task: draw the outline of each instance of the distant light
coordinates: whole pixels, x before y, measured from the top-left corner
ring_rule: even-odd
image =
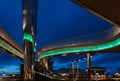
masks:
[[[35,46],[37,46],[37,43],[35,41]]]
[[[3,74],[3,76],[6,76],[6,74]]]
[[[80,54],[78,52],[75,54]]]
[[[34,35],[34,32],[32,32],[32,35]]]
[[[26,22],[23,22],[23,30],[25,30],[26,24]]]
[[[33,32],[34,29],[32,25],[31,29]]]
[[[100,75],[96,76],[100,78],[101,76]]]
[[[85,60],[87,58],[82,58]]]
[[[33,36],[34,36],[34,31],[33,27],[31,27],[31,31]]]
[[[118,74],[120,73],[115,73]]]
[[[94,56],[89,56],[92,58]]]
[[[26,26],[26,22],[27,20],[24,16],[23,21],[23,30],[25,30]]]
[[[60,75],[62,76],[66,76],[68,74],[64,73],[62,74]]]
[[[27,14],[27,10],[25,8],[23,11],[23,14]]]
[[[114,75],[119,75],[119,73],[115,73]]]
[[[62,56],[67,56],[67,54],[63,54]]]
[[[15,77],[14,73],[12,76]]]
[[[93,72],[96,73],[96,71]]]
[[[75,63],[76,63],[76,61],[72,61]]]

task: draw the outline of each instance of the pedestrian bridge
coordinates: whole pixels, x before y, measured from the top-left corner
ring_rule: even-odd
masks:
[[[96,34],[84,36],[78,37],[67,39],[62,40],[58,41],[55,42],[47,45],[41,48],[38,53],[39,55],[39,59],[56,55],[61,55],[73,53],[86,53],[90,52],[93,53],[110,52],[120,52],[120,27],[115,26],[111,28],[110,29]],[[18,45],[12,38],[1,29],[0,30],[0,49],[4,51],[5,52],[7,52],[13,56],[15,56],[21,59],[23,59],[23,48]]]
[[[5,52],[6,52],[11,55],[19,58],[19,59],[23,59],[23,48],[19,45],[6,33],[1,29],[0,30],[0,50],[1,50]]]
[[[120,52],[120,27],[116,26],[113,27],[107,30],[96,34],[84,36],[74,38],[66,39],[58,41],[55,42],[47,45],[41,48],[38,53],[39,57],[39,59],[41,59],[47,57],[58,55],[62,55],[67,54],[65,55],[72,53],[95,53],[110,52]]]

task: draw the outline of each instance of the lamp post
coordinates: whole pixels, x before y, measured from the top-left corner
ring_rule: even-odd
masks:
[[[77,61],[73,61],[72,64],[72,72],[73,76],[71,77],[73,77],[73,81],[76,81],[79,73],[79,69],[78,62]],[[76,64],[76,71],[75,70],[74,72],[74,67]],[[76,72],[76,76],[75,77],[75,72]]]

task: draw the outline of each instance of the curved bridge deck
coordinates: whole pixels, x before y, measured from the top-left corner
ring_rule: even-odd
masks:
[[[55,42],[45,46],[39,50],[39,59],[43,59],[42,58],[51,56],[58,55],[73,53],[83,53],[94,52],[92,53],[101,52],[120,52],[120,28],[118,27],[112,27],[112,28],[106,31],[98,33],[97,34],[91,35],[80,37],[68,39],[63,40]]]
[[[15,56],[21,59],[23,59],[23,48],[19,46],[21,45],[19,45],[7,34],[1,29],[0,30],[0,50],[1,50],[10,54],[13,56]]]

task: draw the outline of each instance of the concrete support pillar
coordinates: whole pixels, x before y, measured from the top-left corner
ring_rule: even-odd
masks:
[[[23,32],[24,48],[24,81],[33,81],[35,77],[34,76],[34,71],[33,73],[34,69],[34,67],[35,57],[34,59],[36,50],[35,47],[35,41],[36,31],[36,27],[37,23],[36,25],[37,19],[37,2],[39,1],[35,0],[22,0],[23,17]]]
[[[31,48],[32,50],[32,45],[29,41],[25,41],[24,45],[25,47],[24,52],[25,50],[24,55],[24,79],[25,81],[29,81],[34,80],[34,73],[32,72],[34,69],[34,65],[33,61],[34,59],[32,57],[32,52]]]
[[[91,81],[91,56],[90,58],[91,54],[89,53],[87,53],[87,59],[88,71],[88,81]]]
[[[74,81],[74,73],[75,75],[74,70],[74,62],[72,62],[72,73],[73,81]]]
[[[78,79],[79,71],[79,67],[78,63],[80,62],[76,62],[76,71],[77,69],[76,76],[76,81]]]

